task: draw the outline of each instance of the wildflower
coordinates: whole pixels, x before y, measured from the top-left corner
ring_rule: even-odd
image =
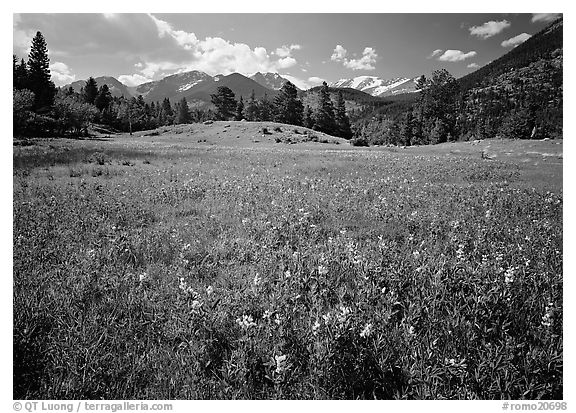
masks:
[[[191,305],[192,307],[192,313],[198,313],[200,310],[203,304],[202,302],[196,299],[194,300],[193,300]]]
[[[146,282],[147,277],[148,277],[146,272],[139,274],[139,280],[142,284],[145,280]]]
[[[386,294],[387,290],[387,289],[386,287],[382,287],[381,292],[382,294]]]
[[[253,280],[253,283],[256,287],[260,285],[262,280],[258,273],[257,272]]]
[[[339,323],[342,324],[346,321],[351,311],[350,307],[341,306],[339,307],[340,311],[336,316]]]
[[[272,312],[268,310],[266,310],[263,315],[262,318],[267,320],[268,319],[272,316]]]
[[[367,323],[363,329],[360,333],[360,337],[365,338],[369,337],[371,335],[373,326],[371,323]]]
[[[287,355],[278,355],[280,356],[275,356],[276,367],[275,372],[276,374],[280,374],[287,370],[287,364],[286,359],[287,361]]]
[[[312,326],[312,334],[316,336],[318,331],[317,331],[320,327],[321,326],[318,320],[316,320],[314,324]]]
[[[321,275],[325,275],[329,272],[328,271],[327,267],[323,266],[324,265],[319,265],[318,268],[318,273]]]
[[[274,322],[278,325],[279,325],[283,322],[282,321],[279,315],[277,314],[275,314],[275,317]]]
[[[91,250],[88,250],[86,254],[88,258],[93,259],[94,259],[96,255],[96,251],[93,249],[89,249]]]
[[[326,314],[322,316],[323,319],[326,325],[328,325],[330,322],[332,318],[332,315],[330,313],[326,313]]]
[[[543,317],[542,315],[542,320],[541,324],[545,327],[549,327],[552,325],[553,321],[552,317],[553,315],[553,304],[551,301],[545,308],[545,313]]]
[[[208,286],[206,289],[206,292],[208,296],[212,294],[214,292],[214,288],[212,286]]]
[[[515,276],[515,268],[513,267],[511,267],[507,269],[505,273],[505,283],[508,285],[514,282]]]
[[[410,326],[408,330],[408,334],[411,335],[415,335],[415,330],[414,326]]]
[[[291,276],[291,272],[288,270],[287,269],[284,273],[284,275],[286,278],[290,278]]]
[[[236,319],[237,324],[244,329],[248,329],[256,326],[256,324],[253,319],[254,318],[250,315],[243,315],[240,319],[240,317]]]
[[[460,261],[464,260],[465,255],[464,252],[464,244],[459,244],[458,249],[456,252],[457,259]]]
[[[485,218],[489,219],[491,217],[492,211],[489,209],[488,209],[485,214]]]
[[[415,259],[418,259],[420,256],[420,252],[418,251],[414,251],[412,254]]]

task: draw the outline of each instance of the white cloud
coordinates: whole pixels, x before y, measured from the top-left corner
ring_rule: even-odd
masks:
[[[151,79],[146,77],[139,74],[133,74],[131,75],[122,75],[118,76],[118,80],[122,83],[128,86],[137,86],[141,84],[146,83],[151,81]]]
[[[325,81],[325,79],[315,76],[313,76],[308,78],[308,82],[311,86],[312,87],[320,85]]]
[[[506,19],[501,21],[489,21],[479,26],[474,26],[469,28],[470,34],[481,38],[486,39],[498,34],[511,25]]]
[[[337,45],[335,48],[331,57],[331,61],[342,62],[345,67],[352,70],[374,70],[375,68],[374,64],[375,64],[378,56],[375,50],[371,47],[366,47],[363,52],[361,58],[355,59],[350,59],[346,58],[347,54],[347,50],[343,47],[341,45]]]
[[[443,49],[437,49],[435,50],[426,58],[429,59],[433,58],[441,53],[442,53]]]
[[[256,47],[252,49],[249,45],[242,43],[232,43],[220,37],[208,37],[203,40],[198,39],[194,33],[174,29],[169,23],[149,14],[155,25],[159,38],[172,38],[180,48],[186,50],[189,54],[189,60],[177,65],[166,62],[145,61],[145,67],[140,71],[144,76],[151,77],[160,70],[175,70],[179,72],[191,70],[198,70],[203,71],[211,75],[222,74],[226,75],[235,72],[246,74],[258,72],[276,72],[280,69],[284,69],[297,65],[297,60],[291,56],[291,51],[301,49],[301,45],[293,44],[277,48],[274,54],[280,58],[273,60],[264,47]]]
[[[534,13],[532,14],[532,18],[531,20],[533,23],[541,21],[544,22],[548,22],[552,21],[562,14],[560,13]]]
[[[281,69],[288,68],[293,66],[297,64],[297,60],[292,57],[284,57],[286,58],[279,59],[277,63],[277,67]]]
[[[310,88],[311,87],[309,83],[299,78],[295,77],[291,75],[283,74],[281,74],[282,77],[288,80],[301,90],[306,90]]]
[[[344,61],[347,53],[347,50],[342,47],[344,46],[338,45],[335,48],[331,58],[332,61]]]
[[[472,51],[465,53],[459,50],[447,50],[437,59],[441,61],[454,62],[462,61],[468,58],[476,56],[477,53],[474,51]]]
[[[503,47],[515,47],[529,39],[531,35],[527,33],[523,33],[516,36],[506,40],[501,43],[502,48]]]
[[[65,63],[59,62],[53,62],[49,67],[52,80],[56,86],[62,86],[70,83],[76,81],[76,75],[72,74],[69,67]]]
[[[293,44],[288,46],[286,45],[281,46],[283,47],[278,48],[275,50],[275,54],[281,58],[290,57],[293,50],[299,50],[301,49],[301,45],[297,44]]]
[[[480,66],[476,63],[471,63],[467,65],[467,68],[479,68]]]

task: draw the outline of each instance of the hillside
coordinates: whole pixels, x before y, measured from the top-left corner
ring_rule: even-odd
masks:
[[[117,97],[128,97],[132,95],[128,87],[113,77],[107,76],[102,76],[94,78],[99,87],[105,84],[108,86],[112,96]],[[63,87],[66,89],[72,87],[75,92],[80,92],[85,85],[87,80],[80,80],[72,83]]]

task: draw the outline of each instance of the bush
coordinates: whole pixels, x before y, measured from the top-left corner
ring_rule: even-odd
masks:
[[[351,145],[356,146],[367,147],[370,145],[365,137],[358,137],[356,138],[355,138],[350,141]]]

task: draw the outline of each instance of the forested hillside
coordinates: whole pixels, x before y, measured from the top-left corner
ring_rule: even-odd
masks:
[[[556,138],[562,135],[563,80],[562,19],[558,19],[543,30],[505,55],[473,73],[457,80],[444,70],[434,72],[429,79],[424,77],[419,80],[421,91],[418,96],[373,108],[358,117],[352,117],[353,129],[356,136],[375,144],[387,144],[406,145],[438,143],[449,141],[498,137],[527,139]]]

